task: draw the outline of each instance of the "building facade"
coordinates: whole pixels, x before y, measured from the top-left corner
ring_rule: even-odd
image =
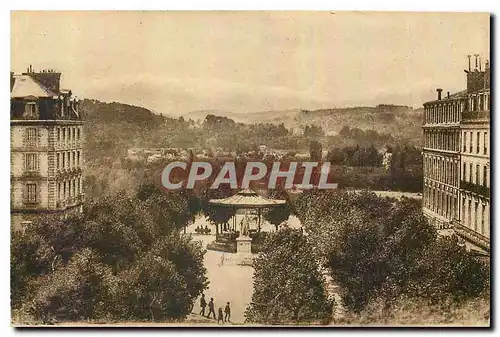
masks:
[[[81,212],[84,198],[83,183],[83,170],[84,162],[82,149],[83,137],[83,121],[78,110],[78,101],[72,97],[72,91],[60,89],[61,73],[48,70],[36,72],[30,67],[27,72],[17,75],[11,72],[10,77],[11,104],[11,224],[14,230],[20,229],[47,213],[57,213],[65,216],[72,212]]]
[[[475,249],[489,252],[490,223],[489,218],[490,206],[489,151],[490,123],[490,69],[487,61],[483,71],[476,57],[476,69],[465,71],[467,75],[467,88],[463,91],[442,98],[442,89],[437,89],[438,94],[436,100],[424,103],[423,148],[424,181],[423,202],[423,212],[431,222],[439,229],[451,228]]]
[[[461,143],[461,167],[460,190],[460,218],[454,224],[455,231],[470,242],[487,251],[490,249],[490,68],[487,61],[483,72],[481,68],[467,72],[467,91],[466,104],[468,108],[463,114],[460,125]]]

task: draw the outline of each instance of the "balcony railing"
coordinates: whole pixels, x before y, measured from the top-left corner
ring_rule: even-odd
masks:
[[[490,117],[490,111],[464,111],[462,116],[464,120],[465,119],[489,119]]]
[[[40,172],[36,170],[27,170],[23,172],[23,177],[40,177]]]
[[[460,183],[460,188],[466,190],[473,192],[473,193],[481,195],[488,198],[490,197],[490,188],[487,187],[482,185],[476,184],[462,180]]]
[[[461,236],[466,238],[467,239],[471,242],[484,249],[488,251],[490,250],[490,239],[487,237],[463,225],[458,221],[454,221],[454,226],[455,232]]]
[[[80,203],[84,202],[84,195],[82,192],[81,194],[58,201],[57,202],[56,204],[57,208],[64,208],[73,206]]]

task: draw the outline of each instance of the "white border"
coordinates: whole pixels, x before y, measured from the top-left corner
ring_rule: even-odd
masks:
[[[10,10],[118,10],[219,10],[223,9],[240,10],[331,10],[340,11],[344,10],[407,11],[454,11],[467,12],[471,11],[492,12],[498,14],[499,1],[478,0],[465,2],[461,1],[452,1],[420,0],[415,2],[393,1],[360,1],[353,0],[342,2],[333,2],[317,0],[297,1],[271,1],[267,0],[239,1],[220,0],[202,1],[187,0],[166,2],[162,1],[139,1],[123,0],[114,2],[89,0],[83,1],[58,1],[50,0],[34,1],[19,0],[14,2],[4,1],[1,4],[2,9],[0,18],[2,45],[9,47],[5,52],[1,54],[5,80],[0,81],[1,92],[4,96],[1,129],[0,156],[5,164],[0,165],[1,197],[0,210],[3,221],[3,227],[1,253],[4,278],[0,278],[1,286],[0,310],[1,316],[1,336],[12,335],[17,332],[10,327],[10,298],[9,269],[10,225],[8,220],[10,215],[10,172],[10,168],[7,162],[10,157],[10,132],[8,107],[10,103],[8,86],[6,78],[10,67]],[[154,331],[161,333],[177,333],[190,334],[194,332],[204,334],[217,332],[201,330],[197,332],[192,330],[184,331]],[[363,334],[368,331],[355,331],[344,330],[330,332],[336,335],[342,335]],[[149,330],[130,330],[131,333],[140,335],[153,332]],[[500,146],[494,147],[495,157],[500,158]],[[498,242],[499,229],[494,229],[494,243]],[[57,331],[61,335],[68,335],[74,331]],[[305,333],[300,330],[289,330],[284,333]],[[497,101],[493,98],[494,106],[493,113],[497,112]],[[119,331],[106,330],[106,333],[123,333],[123,329]],[[497,76],[496,59],[492,59],[492,63]],[[496,188],[494,197],[495,207],[500,205],[497,201]],[[260,334],[269,334],[277,331],[259,331]],[[493,279],[496,279],[498,268],[495,268]],[[85,334],[90,334],[96,330],[79,332]],[[495,33],[495,46],[498,42],[498,35]],[[494,134],[494,139],[498,140],[498,130]],[[463,331],[468,334],[478,333],[471,331]],[[44,333],[41,328],[36,334]],[[388,331],[377,331],[377,333],[385,333]],[[418,329],[409,333],[418,333]],[[498,175],[498,171],[494,169],[494,173]],[[492,209],[500,210],[499,206]],[[491,226],[496,226],[494,220]]]

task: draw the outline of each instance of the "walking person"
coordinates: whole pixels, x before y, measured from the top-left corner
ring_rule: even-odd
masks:
[[[221,306],[218,310],[218,312],[217,323],[222,322],[223,325],[224,323],[224,319],[222,307]]]
[[[225,322],[230,322],[231,311],[230,306],[230,302],[227,302],[227,305],[226,305],[224,310],[225,314]]]
[[[200,300],[200,306],[201,308],[200,315],[205,316],[205,309],[207,305],[205,298],[205,296],[203,293]]]
[[[225,255],[223,251],[222,253],[220,262],[219,267],[223,266],[225,257]]]
[[[211,298],[208,304],[209,310],[207,317],[210,318],[210,314],[213,313],[213,318],[216,319],[216,314],[214,309],[214,305],[213,298]]]

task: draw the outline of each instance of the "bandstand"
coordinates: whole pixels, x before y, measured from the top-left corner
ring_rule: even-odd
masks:
[[[251,189],[247,188],[240,191],[234,195],[226,198],[209,200],[209,204],[216,207],[226,207],[231,208],[235,211],[232,220],[232,232],[239,232],[239,235],[236,239],[236,248],[238,264],[251,264],[252,257],[251,248],[252,239],[249,234],[253,230],[260,232],[262,221],[262,210],[284,205],[286,200],[271,199],[261,196]],[[241,210],[245,211],[239,225],[239,229],[237,219],[239,211],[241,216]],[[253,211],[257,211],[256,217],[249,214]]]

